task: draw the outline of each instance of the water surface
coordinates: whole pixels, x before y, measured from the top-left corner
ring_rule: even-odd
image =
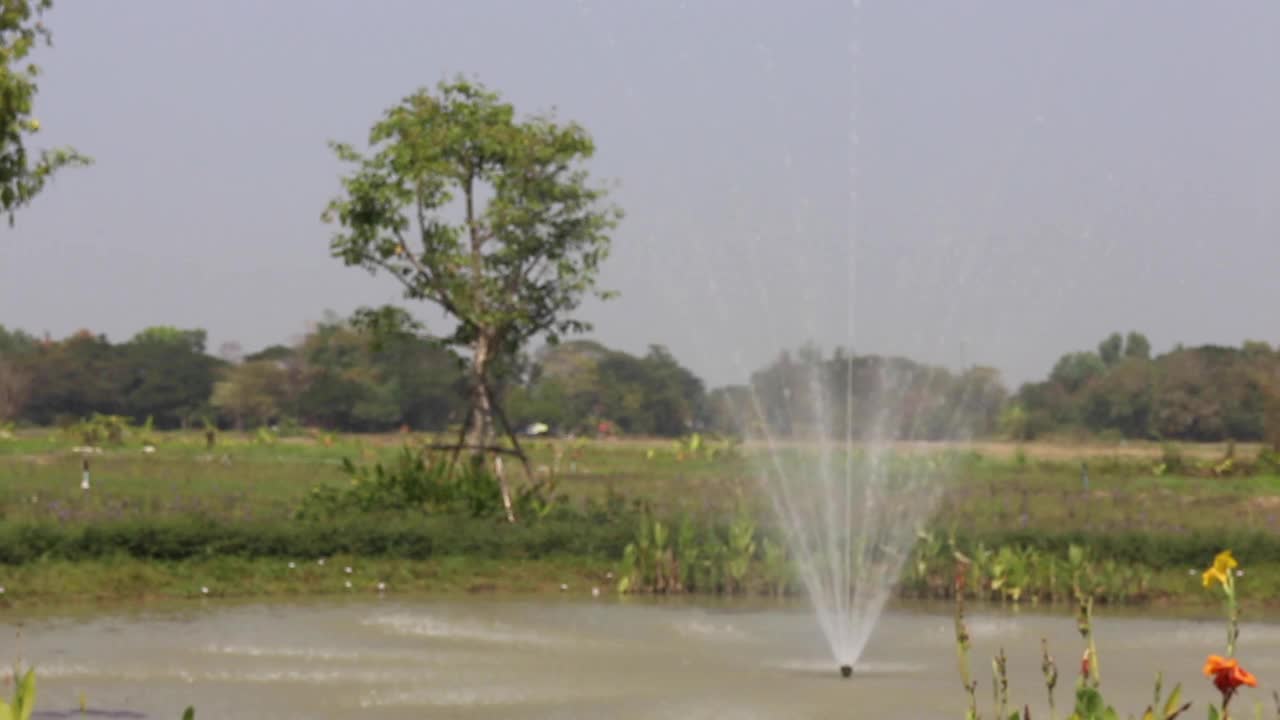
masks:
[[[799,604],[728,603],[700,604],[567,598],[501,599],[468,598],[392,599],[295,604],[230,604],[206,601],[180,606],[104,614],[0,615],[0,658],[6,664],[18,654],[38,667],[41,717],[57,717],[77,707],[82,692],[91,708],[135,717],[176,718],[187,704],[195,704],[199,718],[683,718],[863,718],[917,720],[962,717],[964,700],[957,675],[949,606],[898,607],[885,615],[853,680],[840,679],[810,612]],[[1155,669],[1165,670],[1167,682],[1186,682],[1201,709],[1213,693],[1198,672],[1206,654],[1221,651],[1225,630],[1217,618],[1104,617],[1098,621],[1104,683],[1124,714],[1139,714],[1149,700]],[[1043,707],[1039,643],[1047,635],[1063,675],[1060,690],[1072,687],[1082,648],[1070,616],[994,609],[971,614],[975,670],[985,714],[991,714],[990,656],[1001,645],[1007,650],[1016,701]],[[1240,657],[1265,685],[1280,681],[1280,625],[1254,624],[1243,629]],[[1260,689],[1244,700],[1264,699]]]

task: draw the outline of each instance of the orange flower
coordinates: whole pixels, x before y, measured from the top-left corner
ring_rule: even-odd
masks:
[[[1233,693],[1242,685],[1257,687],[1256,677],[1240,666],[1236,660],[1215,655],[1209,655],[1203,670],[1204,674],[1208,677],[1212,677],[1214,684],[1225,697]]]

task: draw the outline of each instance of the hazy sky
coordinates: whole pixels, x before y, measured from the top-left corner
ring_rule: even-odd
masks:
[[[1247,337],[1280,342],[1274,311],[1280,291],[1280,4],[1177,2],[751,2],[361,1],[91,2],[61,0],[48,20],[55,34],[37,102],[42,145],[72,143],[98,161],[91,169],[68,171],[0,237],[0,324],[61,336],[82,327],[122,340],[148,324],[208,328],[212,347],[233,339],[249,350],[296,336],[324,312],[398,300],[393,281],[348,269],[329,257],[321,210],[339,185],[327,139],[361,142],[380,112],[414,90],[460,72],[475,76],[526,110],[551,109],[590,128],[598,143],[595,176],[620,183],[615,198],[627,213],[602,278],[621,298],[584,307],[601,341],[633,352],[661,342],[712,384],[740,381],[784,347],[812,341],[960,366],[979,362],[999,367],[1011,383],[1042,376],[1060,353],[1091,346],[1112,330],[1144,329],[1160,352],[1177,342],[1237,344]]]

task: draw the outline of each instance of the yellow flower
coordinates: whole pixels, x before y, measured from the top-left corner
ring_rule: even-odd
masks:
[[[34,132],[39,130],[41,126],[39,120],[32,117],[28,122],[29,129]]]
[[[1232,555],[1230,550],[1225,550],[1217,555],[1214,560],[1213,565],[1203,573],[1202,578],[1203,585],[1207,588],[1212,586],[1213,582],[1215,581],[1225,586],[1227,584],[1229,575],[1232,569],[1238,567],[1238,563]]]
[[[1232,555],[1230,550],[1225,550],[1217,555],[1214,560],[1214,569],[1224,573],[1239,566],[1238,563]]]
[[[1215,568],[1211,567],[1203,573],[1202,578],[1203,586],[1207,588],[1211,587],[1214,581],[1216,581],[1221,584],[1225,585],[1227,581],[1226,575]]]

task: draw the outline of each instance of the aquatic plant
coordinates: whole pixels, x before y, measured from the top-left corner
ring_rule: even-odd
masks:
[[[1239,609],[1236,581],[1242,574],[1231,551],[1226,549],[1216,555],[1211,565],[1202,574],[1203,586],[1223,592],[1227,624],[1226,655],[1209,654],[1202,671],[1220,693],[1220,703],[1207,705],[1208,720],[1229,720],[1230,703],[1244,687],[1258,687],[1257,679],[1234,658],[1239,632]],[[1094,596],[1088,585],[1080,584],[1082,562],[1077,562],[1073,589],[1077,605],[1077,626],[1084,646],[1075,691],[1075,701],[1068,720],[1119,720],[1120,714],[1103,698],[1100,661],[1093,621]],[[964,618],[965,586],[969,578],[972,560],[958,553],[954,567],[955,633],[959,674],[967,699],[966,720],[981,720],[977,694],[978,683],[973,677],[969,660],[970,638]],[[1031,720],[1030,706],[1010,712],[1007,666],[1002,647],[993,660],[993,707],[996,720]],[[1174,720],[1190,709],[1192,703],[1183,701],[1181,684],[1176,685],[1167,697],[1163,695],[1162,675],[1157,673],[1152,700],[1141,716],[1142,720]],[[1047,640],[1042,639],[1042,672],[1047,693],[1050,720],[1056,720],[1055,690],[1058,683],[1058,667],[1049,650]],[[1261,703],[1255,705],[1255,717],[1262,719]],[[1277,709],[1280,718],[1280,695],[1276,695]]]
[[[14,673],[15,683],[12,701],[8,703],[0,700],[0,720],[29,720],[34,710],[36,695],[36,686],[34,670],[30,669],[19,678],[19,670],[15,666]]]

